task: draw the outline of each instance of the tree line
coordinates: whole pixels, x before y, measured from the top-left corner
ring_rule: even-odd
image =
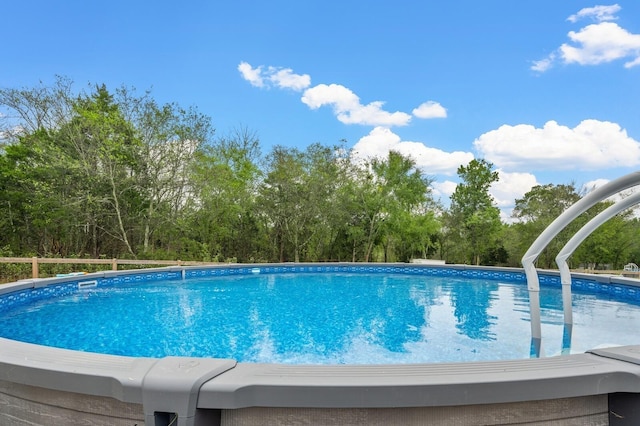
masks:
[[[488,190],[499,178],[491,163],[479,158],[457,168],[460,181],[446,208],[434,196],[428,171],[417,168],[414,159],[392,151],[384,158],[357,160],[341,141],[333,145],[314,143],[303,149],[276,145],[263,156],[258,135],[244,126],[218,136],[210,118],[194,107],[184,108],[174,103],[158,104],[148,92],[141,94],[124,86],[111,91],[104,85],[90,85],[87,90],[75,92],[71,80],[59,76],[54,84],[25,88],[0,88],[0,256],[118,257],[123,258],[253,262],[345,261],[354,262],[405,262],[415,258],[439,258],[451,263],[519,266],[520,259],[534,239],[554,218],[581,196],[574,184],[538,185],[516,202],[513,223],[504,223]],[[571,259],[572,266],[585,265],[617,268],[640,257],[637,218],[628,211],[609,221],[584,242]],[[541,267],[553,267],[553,257],[576,229],[609,204],[600,203],[559,235],[538,260]]]

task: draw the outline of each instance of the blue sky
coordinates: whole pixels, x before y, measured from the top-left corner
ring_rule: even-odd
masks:
[[[493,162],[502,179],[491,190],[504,214],[535,184],[574,182],[577,186],[599,184],[637,169],[640,164],[640,2],[634,0],[605,3],[577,0],[524,2],[511,0],[463,1],[400,0],[392,1],[256,1],[109,2],[24,0],[9,2],[2,6],[0,87],[18,88],[53,82],[55,74],[72,78],[78,91],[91,83],[104,83],[112,89],[125,84],[142,92],[150,88],[155,100],[195,107],[210,116],[220,136],[242,125],[257,133],[264,154],[275,144],[303,149],[316,141],[330,146],[344,139],[361,156],[384,155],[391,149],[413,156],[427,175],[434,179],[434,192],[446,202],[457,181],[456,168],[476,157]]]

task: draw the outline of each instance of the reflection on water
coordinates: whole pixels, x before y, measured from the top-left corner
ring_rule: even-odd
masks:
[[[457,320],[456,328],[463,334],[473,339],[484,340],[496,340],[495,334],[491,331],[491,327],[495,324],[497,317],[489,314],[489,309],[492,305],[495,299],[494,294],[498,288],[498,283],[487,282],[482,285],[470,285],[462,282],[455,285],[447,285],[451,295],[451,302],[454,308],[454,314]]]
[[[496,336],[493,330],[498,318],[490,312],[499,284],[491,282],[454,282],[428,277],[340,275],[305,275],[301,276],[292,275],[279,276],[275,285],[272,276],[252,277],[257,283],[249,296],[250,304],[245,313],[242,305],[224,312],[223,316],[231,316],[241,324],[238,328],[244,335],[246,359],[254,362],[359,363],[414,362],[435,362],[444,360],[495,359],[495,354],[485,346],[475,343],[496,341]]]
[[[412,363],[472,361],[523,358],[537,355],[541,344],[530,340],[528,293],[526,285],[506,284],[494,281],[378,274],[307,274],[258,275],[213,278],[190,281],[138,284],[89,292],[0,313],[1,337],[73,349],[133,356],[197,356],[231,358],[246,362],[318,363]],[[572,329],[564,326],[560,290],[545,288],[539,293],[545,350],[548,355],[582,352],[602,344],[634,344],[633,336],[624,330],[640,326],[640,311],[637,306],[574,292],[574,324]]]

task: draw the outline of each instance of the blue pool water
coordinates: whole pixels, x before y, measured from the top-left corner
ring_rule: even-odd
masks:
[[[526,358],[530,356],[530,330],[527,285],[493,280],[396,274],[328,273],[282,273],[125,283],[114,286],[89,288],[29,303],[20,303],[0,309],[0,336],[21,341],[76,350],[142,357],[178,356],[232,358],[242,362],[317,364],[357,364],[453,362]],[[629,345],[638,343],[638,338],[628,331],[640,327],[640,307],[633,301],[600,294],[590,294],[573,290],[574,324],[571,352],[582,352],[600,345]],[[541,290],[542,327],[546,355],[559,354],[563,349],[563,319],[560,289],[547,287]]]

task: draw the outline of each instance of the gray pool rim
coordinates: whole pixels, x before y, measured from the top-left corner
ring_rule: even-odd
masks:
[[[112,399],[125,403],[141,405],[146,425],[162,425],[163,418],[178,420],[177,424],[196,425],[202,414],[253,407],[324,409],[351,409],[467,406],[481,404],[499,404],[607,395],[610,405],[614,395],[640,394],[640,345],[590,350],[582,354],[522,360],[402,365],[290,365],[239,363],[232,359],[169,357],[158,359],[95,354],[41,346],[0,338],[0,383],[12,385]],[[526,283],[524,270],[517,268],[479,267],[463,265],[375,264],[326,263],[317,264],[254,264],[156,268],[143,270],[109,271],[78,276],[18,281],[0,286],[0,299],[6,301],[10,295],[25,294],[24,290],[39,291],[45,294],[67,286],[77,288],[89,285],[109,285],[114,283],[227,275],[267,273],[336,272],[397,273],[499,279]],[[611,275],[572,274],[573,287],[611,292],[640,291],[640,280]],[[559,285],[559,274],[555,271],[540,271],[540,284]]]

